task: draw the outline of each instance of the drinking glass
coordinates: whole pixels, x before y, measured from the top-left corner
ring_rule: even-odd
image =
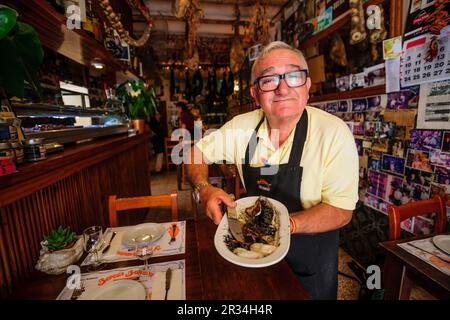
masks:
[[[150,235],[145,234],[134,238],[135,247],[134,245],[136,259],[137,258],[144,261],[144,271],[148,271],[148,260],[153,254],[153,245],[152,247],[151,242],[152,236]]]
[[[93,227],[86,228],[83,232],[84,245],[84,249],[87,253],[91,253],[94,258],[93,262],[88,268],[89,271],[93,271],[101,269],[103,267],[103,263],[99,260],[98,251],[102,246],[104,241],[103,236],[103,231],[101,226],[91,226]]]

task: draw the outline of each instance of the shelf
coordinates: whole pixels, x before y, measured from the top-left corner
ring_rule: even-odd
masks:
[[[312,97],[307,101],[310,103],[314,103],[326,101],[338,100],[342,100],[369,96],[385,94],[385,85],[376,86],[367,88],[356,89],[350,91],[338,92],[334,93],[324,94],[320,96]]]
[[[65,56],[70,59],[85,66],[90,67],[91,63],[94,59],[100,59],[105,65],[108,71],[129,70],[128,66],[117,59],[99,43],[88,35],[84,30],[71,30],[66,27],[66,17],[54,9],[50,4],[43,0],[4,0],[3,4],[10,6],[19,12],[19,20],[33,26],[39,35],[42,45]]]
[[[13,103],[12,105],[13,109],[18,116],[49,116],[57,114],[59,116],[99,116],[120,115],[121,113],[119,110],[111,109],[84,108],[72,106],[64,106],[48,104],[40,103]]]
[[[349,10],[343,14],[336,19],[332,23],[329,27],[322,31],[314,35],[310,38],[299,45],[300,49],[304,49],[320,41],[344,26],[350,21],[351,12]],[[364,4],[364,11],[370,5],[377,5],[381,4],[385,2],[385,0],[370,0]],[[390,2],[395,3],[399,1],[396,0]],[[391,7],[394,5],[391,3]]]

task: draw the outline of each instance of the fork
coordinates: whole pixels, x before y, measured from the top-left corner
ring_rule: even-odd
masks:
[[[74,290],[72,296],[71,295],[71,300],[77,300],[85,290],[84,281],[81,281],[80,287],[78,290],[78,288]]]

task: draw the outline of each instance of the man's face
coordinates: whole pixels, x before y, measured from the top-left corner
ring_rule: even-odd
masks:
[[[276,90],[268,92],[262,92],[256,84],[251,87],[251,94],[255,101],[262,108],[269,120],[281,121],[299,118],[307,103],[309,96],[309,89],[311,85],[311,81],[308,76],[307,82],[302,86],[295,88],[290,88],[286,83],[284,79],[281,80],[279,86]],[[260,60],[254,71],[255,78],[270,75],[279,75],[300,69],[306,69],[306,64],[293,52],[287,49],[277,49],[272,51]]]

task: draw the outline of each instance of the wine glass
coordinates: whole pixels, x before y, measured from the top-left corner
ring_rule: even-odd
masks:
[[[151,244],[152,236],[147,234],[143,234],[133,239],[135,244],[134,246],[136,259],[137,258],[144,261],[144,271],[148,271],[148,260],[153,254],[153,247]]]
[[[103,231],[101,226],[91,226],[93,227],[86,228],[83,232],[84,246],[84,250],[88,253],[93,254],[94,259],[92,264],[88,268],[89,271],[95,271],[100,269],[103,267],[103,263],[99,260],[98,251],[100,247],[102,247],[104,241],[103,238]]]

